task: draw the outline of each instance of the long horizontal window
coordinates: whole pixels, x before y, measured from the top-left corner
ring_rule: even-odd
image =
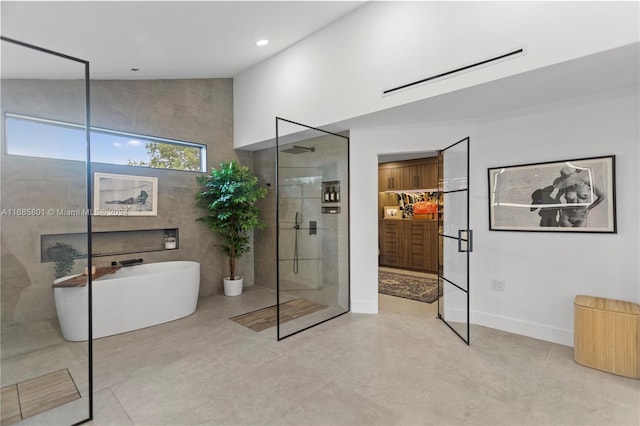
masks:
[[[92,162],[191,171],[206,171],[206,146],[198,144],[92,127],[90,133]],[[82,161],[86,161],[86,144],[84,127],[74,124],[7,113],[5,117],[6,131],[6,154]]]

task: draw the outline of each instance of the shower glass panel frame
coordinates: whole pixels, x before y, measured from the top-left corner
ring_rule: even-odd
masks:
[[[281,340],[342,315],[350,311],[349,225],[349,137],[281,118],[276,116],[276,183],[277,265],[276,269],[277,309],[277,339]]]
[[[92,276],[87,276],[87,327],[89,339],[85,342],[66,342],[62,336],[56,316],[54,279],[61,274],[82,274],[84,266],[92,265],[91,223],[92,197],[90,151],[90,67],[87,61],[0,35],[2,59],[2,105],[1,199],[3,214],[1,219],[2,263],[0,272],[2,289],[2,392],[12,393],[15,384],[17,410],[10,419],[5,418],[5,409],[13,409],[3,397],[3,425],[18,422],[55,425],[81,424],[93,419]],[[78,135],[84,150],[83,159],[73,161],[50,158],[20,157],[7,154],[6,145],[8,136],[5,119],[6,113],[19,113],[57,119],[68,119],[81,124],[83,132]],[[55,262],[43,262],[40,255],[42,249],[40,235],[49,233],[80,233],[87,236],[76,249],[73,268],[54,273]],[[58,405],[46,400],[37,401],[38,392],[60,400]],[[22,399],[31,396],[28,403]]]

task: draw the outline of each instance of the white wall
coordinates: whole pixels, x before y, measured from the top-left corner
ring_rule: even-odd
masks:
[[[467,136],[475,134],[473,126],[461,123],[455,126],[425,128],[421,127],[400,127],[369,129],[352,129],[350,135],[350,176],[351,196],[350,200],[351,210],[350,233],[351,263],[351,311],[365,313],[377,313],[378,309],[378,185],[378,155],[405,152],[426,152],[431,156],[433,151],[443,148]]]
[[[314,125],[321,126],[460,89],[632,43],[638,41],[639,2],[386,2],[369,3],[276,56],[237,76],[234,80],[234,142],[236,149],[274,138],[274,117],[279,116]],[[528,48],[525,56],[390,96],[381,97],[382,90],[495,56],[522,46]]]
[[[573,299],[578,293],[640,302],[639,236],[640,180],[638,169],[640,154],[639,98],[637,88],[626,91],[611,92],[482,119],[474,123],[452,123],[445,127],[351,130],[351,149],[352,210],[351,233],[352,308],[355,312],[377,312],[377,218],[374,210],[367,207],[377,205],[377,153],[429,150],[442,148],[466,136],[471,136],[470,191],[471,225],[475,232],[474,249],[471,259],[471,319],[474,323],[573,346]],[[487,168],[491,167],[596,156],[616,154],[616,178],[618,234],[567,234],[520,232],[497,232],[488,230]],[[506,281],[506,290],[500,293],[489,289],[492,278]]]
[[[536,110],[524,111],[485,121],[479,125],[472,169],[477,177],[473,184],[473,226],[476,230],[476,246],[478,250],[473,268],[477,290],[472,298],[474,322],[573,346],[573,300],[577,293],[640,302],[639,247],[639,227],[640,195],[638,173],[639,142],[640,144],[638,94],[636,89],[625,94],[607,94],[591,99],[578,99],[558,105],[547,105]],[[488,232],[487,167],[607,155],[616,154],[617,234],[564,234]],[[487,289],[492,278],[506,280],[506,292],[498,293]]]
[[[625,93],[594,96],[590,99],[575,99],[471,122],[450,122],[439,126],[369,129],[351,129],[351,278],[352,311],[377,313],[377,219],[374,207],[377,203],[377,154],[408,151],[432,151],[470,135],[472,146],[472,225],[476,232],[475,252],[471,261],[473,322],[566,344],[572,344],[572,299],[575,294],[586,293],[639,301],[638,198],[638,86]],[[320,127],[473,86],[637,42],[639,38],[640,2],[370,2],[342,19],[234,79],[234,146],[250,149],[274,137],[274,116],[279,116]],[[486,167],[609,154],[618,155],[618,235],[600,235],[488,232]],[[383,98],[381,90],[491,57],[524,45],[528,51],[525,56]],[[500,294],[489,290],[490,279],[506,280],[506,291]]]

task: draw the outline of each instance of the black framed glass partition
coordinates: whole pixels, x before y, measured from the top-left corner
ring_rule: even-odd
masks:
[[[439,190],[444,200],[444,213],[439,219],[439,290],[442,296],[438,301],[438,318],[442,319],[465,343],[470,344],[470,307],[469,290],[470,278],[469,269],[470,255],[473,251],[473,232],[470,228],[469,199],[469,149],[470,139],[467,137],[440,151],[439,156]]]
[[[276,141],[277,193],[278,257],[277,280],[278,340],[289,336],[345,313],[350,310],[349,276],[349,138],[281,118],[276,118],[277,136]]]
[[[74,275],[83,275],[91,260],[90,186],[89,139],[89,62],[8,38],[1,37],[1,107],[2,117],[1,186],[0,199],[2,214],[0,218],[1,246],[0,278],[2,311],[0,361],[2,365],[2,426],[16,423],[66,425],[82,423],[92,418],[91,339],[91,273],[87,276],[84,285],[74,288],[62,288],[57,285]],[[47,119],[68,121],[84,126],[85,132],[78,132],[78,141],[63,139],[53,132],[34,135],[17,127],[8,128],[6,118],[9,113],[30,115]],[[86,241],[82,248],[58,242],[42,247],[42,234],[83,234]],[[86,330],[88,341],[70,342],[64,339],[60,324],[63,316]],[[38,140],[31,155],[13,155],[7,152],[8,137],[15,146]],[[71,160],[59,160],[51,151],[54,144],[60,149],[80,149]],[[66,309],[65,298],[81,299],[81,309],[72,311]],[[51,254],[49,261],[43,261],[42,250]],[[58,290],[71,290],[60,298]]]

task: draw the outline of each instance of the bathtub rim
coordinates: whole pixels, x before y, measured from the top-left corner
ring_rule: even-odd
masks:
[[[152,272],[135,275],[117,276],[120,271],[129,270],[137,266],[149,266],[159,264],[172,264],[181,263],[190,264],[189,267],[196,267],[200,268],[201,266],[200,262],[194,261],[187,261],[182,260],[178,261],[165,261],[145,263],[124,267],[113,273],[104,275],[96,279],[92,279],[92,283],[104,282],[116,279],[130,278],[134,276],[145,276],[190,269],[188,267],[177,269],[173,269],[161,271],[152,271]],[[59,278],[53,281],[54,285],[69,279],[83,275],[82,273],[78,273]],[[57,288],[76,288],[87,287],[86,286],[70,287],[54,287]]]

